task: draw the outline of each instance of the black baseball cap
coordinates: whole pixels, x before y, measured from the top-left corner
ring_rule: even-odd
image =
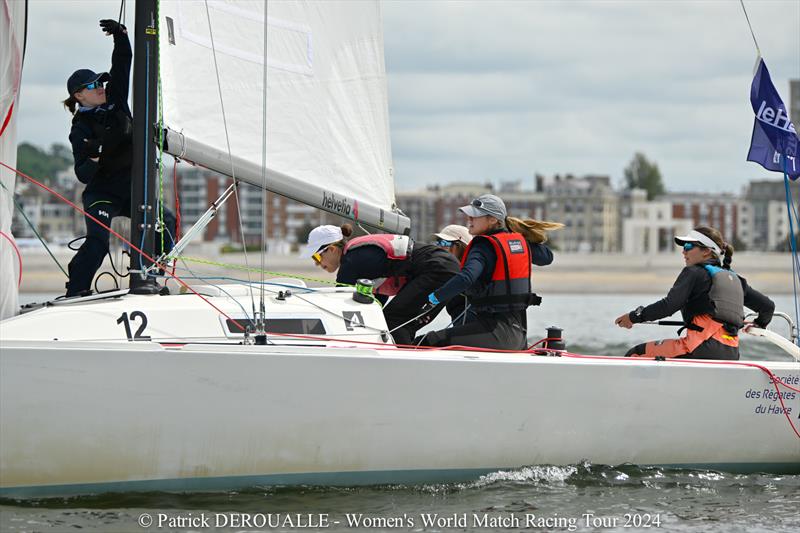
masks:
[[[110,75],[106,72],[100,73],[98,74],[91,70],[87,69],[81,69],[74,72],[68,79],[67,84],[68,93],[71,95],[80,91],[84,87],[89,84],[96,81],[105,82],[110,80]]]

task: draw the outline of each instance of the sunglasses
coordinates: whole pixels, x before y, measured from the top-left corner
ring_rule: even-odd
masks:
[[[329,245],[324,245],[318,249],[313,255],[312,253],[312,260],[318,265],[320,265],[322,260],[322,256],[327,250]]]
[[[478,199],[474,199],[471,203],[471,205],[478,208],[482,207],[482,201]]]
[[[99,81],[94,81],[84,86],[84,88],[89,89],[87,90],[92,90],[103,87],[103,82]]]
[[[433,244],[440,247],[445,247],[449,248],[453,245],[455,241],[451,241],[442,239],[437,239]]]
[[[686,242],[683,246],[683,250],[687,252],[691,250],[696,247],[699,248],[706,248],[705,246],[699,245],[700,244],[690,242]]]

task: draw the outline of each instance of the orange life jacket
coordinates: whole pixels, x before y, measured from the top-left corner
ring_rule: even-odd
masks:
[[[497,258],[491,280],[486,284],[468,291],[467,295],[470,305],[478,311],[482,310],[494,313],[523,310],[532,305],[538,305],[541,299],[531,292],[531,253],[527,242],[521,234],[509,232],[500,232],[495,234],[475,236],[465,251],[461,264],[463,268],[472,246],[480,240],[486,240],[492,245]]]

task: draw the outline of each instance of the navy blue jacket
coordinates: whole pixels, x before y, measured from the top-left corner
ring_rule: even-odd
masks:
[[[459,274],[452,279],[434,293],[439,302],[446,303],[456,296],[463,293],[476,284],[489,282],[494,271],[497,259],[496,252],[487,239],[478,239],[473,246],[469,249],[469,253]],[[542,266],[551,264],[553,260],[553,253],[545,244],[537,244],[528,242],[531,253],[531,261],[533,265]]]
[[[131,46],[127,35],[121,32],[114,35],[114,48],[112,54],[111,78],[106,87],[106,104],[87,110],[79,110],[75,115],[69,137],[73,151],[75,175],[81,182],[87,184],[86,192],[109,192],[124,198],[130,194],[132,155],[132,117],[128,102],[132,53]],[[91,151],[86,140],[95,141],[103,146],[99,161],[93,161]]]

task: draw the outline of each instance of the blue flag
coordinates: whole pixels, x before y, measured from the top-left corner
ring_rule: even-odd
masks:
[[[800,155],[797,150],[800,143],[795,127],[791,122],[786,109],[772,82],[767,67],[762,58],[759,58],[759,63],[751,87],[751,102],[755,116],[752,138],[747,160],[758,163],[767,170],[785,173],[793,180],[800,177]]]

